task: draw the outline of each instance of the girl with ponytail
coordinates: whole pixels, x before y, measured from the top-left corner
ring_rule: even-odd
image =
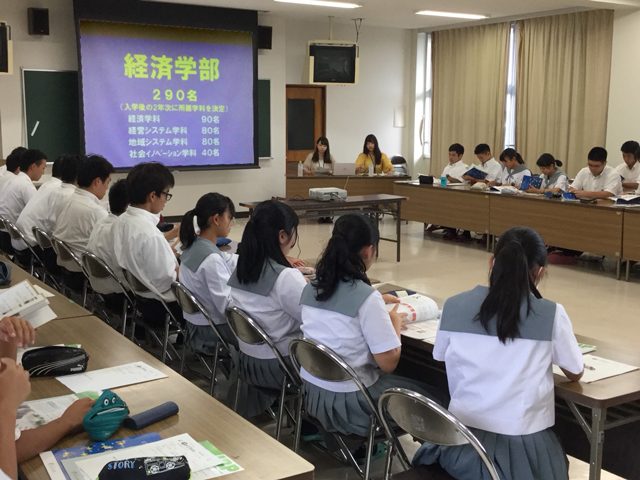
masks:
[[[236,209],[230,198],[217,193],[207,193],[199,199],[194,209],[185,214],[180,226],[180,239],[183,250],[179,274],[180,281],[199,301],[213,320],[227,343],[237,345],[235,338],[227,324],[225,314],[226,308],[231,304],[231,289],[227,283],[237,263],[237,255],[221,252],[216,245],[218,238],[223,238],[229,235]],[[215,333],[202,314],[190,314],[184,311],[184,317],[187,321],[185,331],[187,344],[196,352],[207,355],[214,355],[218,340]]]
[[[557,194],[568,191],[569,186],[568,177],[560,168],[563,164],[560,160],[555,159],[552,154],[546,153],[539,157],[536,163],[542,175],[542,185],[540,189],[530,188],[526,192],[533,193],[539,193],[552,192],[553,194]]]
[[[547,256],[544,241],[534,230],[524,227],[513,227],[501,235],[492,259],[489,287],[480,286],[450,298],[445,302],[433,352],[434,359],[445,362],[451,397],[449,410],[474,432],[495,464],[501,480],[568,480],[568,460],[553,430],[555,408],[552,364],[558,365],[570,381],[579,381],[583,372],[583,359],[566,312],[561,305],[542,298],[536,287],[546,270]],[[462,480],[487,480],[491,478],[471,446],[447,447],[424,443],[415,455],[414,464],[440,463],[454,478]]]
[[[503,151],[500,156],[500,161],[503,167],[501,172],[495,182],[489,182],[489,185],[502,185],[519,187],[521,185],[523,177],[526,175],[531,176],[532,174],[530,170],[524,165],[524,161],[519,153],[514,148],[508,148]]]
[[[287,204],[273,200],[260,203],[255,209],[244,230],[241,242],[238,248],[238,264],[228,283],[231,288],[231,295],[235,306],[242,310],[263,328],[287,362],[290,341],[300,337],[301,314],[300,297],[303,289],[307,283],[300,271],[291,265],[286,256],[297,241],[298,216]],[[283,375],[278,361],[268,345],[251,345],[240,342],[240,367],[248,384],[280,391]],[[266,410],[275,400],[267,397],[260,400],[246,416],[251,416]]]
[[[302,330],[304,337],[312,339],[332,349],[354,369],[376,401],[386,389],[396,387],[407,388],[426,394],[430,388],[417,382],[392,374],[399,362],[401,350],[400,333],[404,319],[397,311],[397,305],[388,313],[384,303],[398,303],[398,299],[391,295],[382,295],[372,287],[366,273],[375,261],[379,238],[379,231],[369,218],[355,214],[342,215],[336,222],[333,233],[317,265],[316,279],[305,287],[300,301],[302,305]],[[362,394],[353,382],[325,382],[302,369],[301,376],[304,381],[306,412],[321,422],[327,431],[366,436],[369,426],[370,411]]]

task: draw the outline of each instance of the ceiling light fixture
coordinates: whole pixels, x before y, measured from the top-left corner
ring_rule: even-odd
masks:
[[[316,0],[275,0],[273,1],[284,3],[288,3],[318,6],[349,9],[360,8],[362,5],[351,3],[338,2],[334,1]]]
[[[459,18],[466,19],[471,19],[475,20],[489,18],[489,15],[471,14],[437,11],[424,10],[415,12],[418,15],[434,16],[443,17]]]

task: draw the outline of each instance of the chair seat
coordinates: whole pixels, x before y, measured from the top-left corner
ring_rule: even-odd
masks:
[[[392,480],[457,480],[450,475],[438,464],[433,465],[416,467],[404,472],[392,475]]]

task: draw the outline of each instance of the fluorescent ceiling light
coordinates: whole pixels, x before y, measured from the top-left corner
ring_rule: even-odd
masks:
[[[308,5],[318,6],[339,8],[352,9],[361,7],[361,5],[352,3],[348,3],[332,1],[318,0],[275,0],[273,1],[284,3],[290,3]]]
[[[449,12],[422,10],[423,11],[414,12],[419,15],[433,16],[444,17],[458,18],[469,19],[482,19],[489,18],[489,15],[471,14]]]

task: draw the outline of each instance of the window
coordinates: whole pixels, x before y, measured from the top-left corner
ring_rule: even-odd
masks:
[[[511,25],[508,54],[507,87],[505,122],[504,148],[515,148],[516,116],[516,86],[517,60],[516,23],[512,21]]]
[[[414,158],[430,157],[432,112],[432,80],[431,33],[420,32],[418,36],[416,71],[415,112],[415,124],[417,128],[417,137],[414,143]]]

